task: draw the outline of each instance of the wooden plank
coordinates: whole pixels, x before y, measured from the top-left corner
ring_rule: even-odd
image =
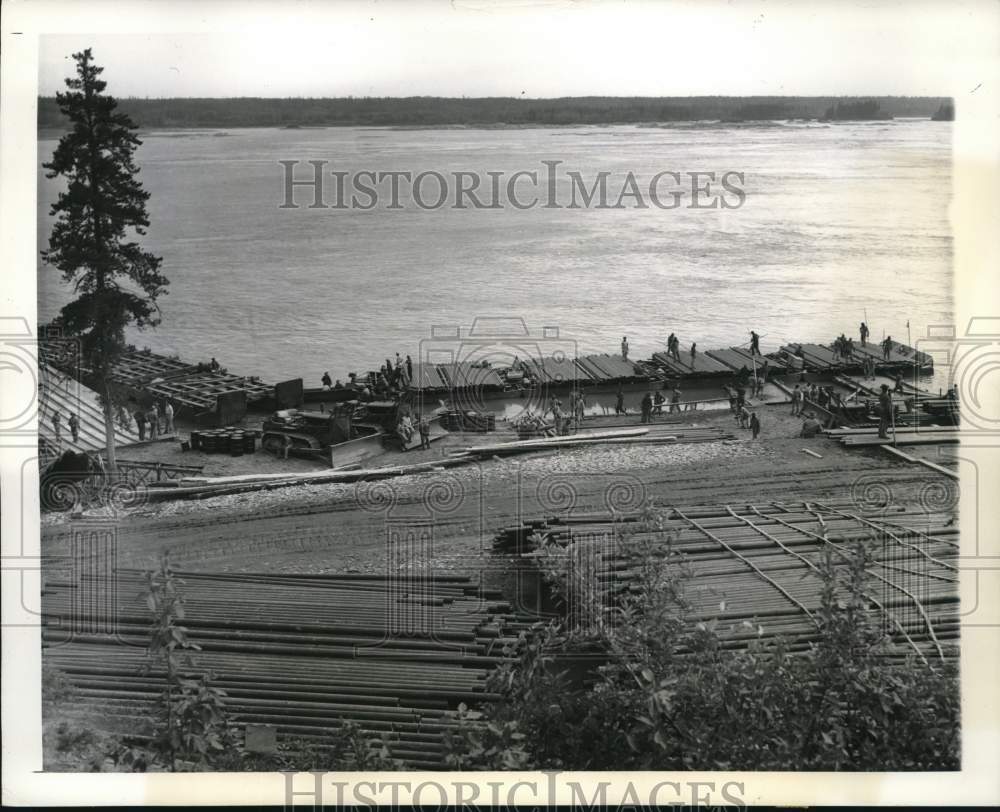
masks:
[[[870,446],[899,445],[919,445],[940,443],[945,444],[959,443],[962,439],[957,435],[951,436],[939,434],[932,435],[915,433],[906,433],[883,439],[875,435],[849,436],[842,438],[841,442],[846,446],[859,447]]]
[[[930,469],[956,480],[960,480],[960,474],[956,471],[950,470],[927,460],[909,455],[890,445],[882,445],[883,449],[903,459],[908,462],[921,464]]]

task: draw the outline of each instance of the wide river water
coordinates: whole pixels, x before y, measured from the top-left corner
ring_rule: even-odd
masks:
[[[148,132],[137,154],[152,223],[144,245],[161,256],[171,290],[161,301],[162,326],[129,338],[136,344],[196,362],[214,356],[231,371],[275,381],[301,375],[314,386],[326,369],[335,377],[372,368],[396,351],[424,358],[451,326],[469,327],[477,317],[522,319],[530,336],[516,345],[614,353],[627,333],[634,357],[649,357],[672,331],[702,349],[739,344],[756,328],[766,352],[789,340],[828,341],[842,331],[853,334],[866,311],[874,340],[887,333],[905,342],[909,320],[913,340],[952,318],[951,155],[951,124],[902,120],[844,125],[786,124],[763,127],[722,126],[403,130],[373,128]],[[689,192],[679,208],[627,208],[419,209],[403,190],[400,209],[388,209],[388,180],[375,209],[309,209],[310,192],[297,190],[298,209],[284,209],[284,160],[328,160],[328,170],[475,172],[488,189],[487,172],[543,171],[542,160],[563,161],[557,170],[559,202],[569,202],[567,170],[580,172],[588,187],[606,170],[612,203],[630,171],[648,204],[648,181],[660,171],[680,172]],[[743,172],[744,204],[732,209],[691,209],[688,172]],[[71,294],[59,273],[39,261],[39,320],[53,318]],[[46,246],[51,225],[48,210],[61,186],[39,169],[39,249]],[[39,161],[48,160],[56,141],[39,141]],[[429,181],[423,195],[433,201],[438,187]],[[336,202],[332,181],[327,181],[326,202]],[[295,177],[310,177],[311,167],[302,163]],[[669,180],[660,187],[661,202],[668,202]],[[516,320],[502,329],[521,330]]]

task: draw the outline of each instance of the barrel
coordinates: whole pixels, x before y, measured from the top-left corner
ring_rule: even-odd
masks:
[[[216,434],[216,449],[218,453],[222,453],[225,454],[230,452],[230,434],[224,431],[218,431]]]
[[[200,450],[201,446],[200,441],[201,436],[200,432],[194,431],[190,433],[190,448],[193,450]]]
[[[210,431],[200,433],[200,444],[203,451],[208,454],[215,453],[217,449],[217,440],[215,432]]]
[[[233,432],[228,435],[229,452],[233,457],[242,456],[244,452],[243,443],[244,436],[242,432]]]
[[[252,432],[245,432],[243,435],[243,447],[244,453],[251,454],[255,453],[256,449],[256,435]]]

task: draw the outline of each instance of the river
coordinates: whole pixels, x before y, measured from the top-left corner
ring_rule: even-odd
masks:
[[[163,257],[162,271],[171,281],[158,329],[128,336],[136,344],[194,361],[216,357],[229,371],[275,381],[300,376],[316,386],[324,370],[342,379],[348,371],[372,369],[396,351],[423,359],[449,329],[500,316],[508,320],[498,332],[526,329],[523,346],[614,353],[628,334],[633,358],[649,357],[671,332],[703,349],[745,342],[752,327],[766,352],[789,340],[828,341],[841,332],[854,333],[866,312],[875,341],[887,333],[906,343],[908,321],[914,342],[931,326],[952,321],[952,242],[948,213],[951,191],[951,124],[899,120],[852,124],[791,123],[762,126],[603,127],[535,129],[265,129],[144,133],[137,157],[152,223],[144,245]],[[418,208],[405,194],[401,208],[343,209],[311,209],[308,189],[295,192],[299,208],[281,209],[285,193],[283,160],[299,161],[296,178],[309,177],[308,159],[328,161],[327,169],[456,173],[543,171],[542,161],[561,161],[560,171],[578,171],[588,186],[605,170],[616,192],[628,171],[645,184],[658,173],[741,172],[742,206],[710,209],[674,208],[635,208],[631,198],[623,208]],[[39,320],[51,319],[71,294],[57,272],[39,261]],[[39,168],[39,249],[46,245],[51,224],[48,209],[61,187]],[[41,139],[38,160],[48,160],[56,141]],[[559,191],[564,201],[571,181],[560,174]]]

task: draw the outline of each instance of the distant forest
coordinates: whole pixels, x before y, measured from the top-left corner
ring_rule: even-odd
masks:
[[[898,117],[931,117],[944,105],[950,105],[950,99],[940,97],[746,97],[579,97],[546,99],[406,97],[288,98],[120,98],[120,108],[143,129],[164,128],[313,127],[346,126],[437,126],[574,125],[680,122],[705,120],[740,121],[801,119],[876,120]],[[39,129],[61,130],[67,126],[52,96],[39,98]]]

